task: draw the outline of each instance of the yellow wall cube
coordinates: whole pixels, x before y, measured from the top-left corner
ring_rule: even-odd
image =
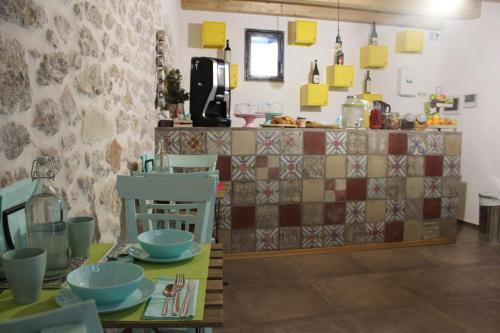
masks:
[[[382,68],[387,66],[387,47],[379,45],[368,45],[360,49],[360,68]]]
[[[399,32],[396,36],[396,53],[421,53],[423,49],[424,41],[424,33],[421,31],[406,30]]]
[[[238,65],[236,64],[231,64],[230,67],[230,88],[233,89],[237,87],[238,83]]]
[[[352,87],[354,82],[354,66],[344,65],[329,65],[326,70],[327,76],[327,82],[329,86],[334,87]]]
[[[296,45],[311,45],[316,43],[317,27],[317,22],[315,21],[295,20],[297,21],[289,22],[289,29],[288,33],[289,39],[289,44]]]
[[[205,21],[202,25],[202,48],[224,48],[226,41],[226,26],[225,22],[213,22]]]
[[[364,100],[372,102],[373,101],[378,101],[382,100],[383,96],[382,94],[369,94],[363,93],[361,94],[357,94],[357,97]]]
[[[307,84],[301,86],[301,106],[326,106],[328,103],[328,92],[329,86],[326,84]]]

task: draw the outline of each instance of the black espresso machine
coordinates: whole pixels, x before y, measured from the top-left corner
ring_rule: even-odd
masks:
[[[230,112],[229,64],[224,61],[225,60],[206,57],[193,57],[191,61],[190,102],[190,110],[191,118],[195,127],[230,127],[231,123]]]

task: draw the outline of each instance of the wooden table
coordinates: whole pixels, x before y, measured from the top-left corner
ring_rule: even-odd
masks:
[[[188,327],[192,328],[215,327],[222,327],[223,323],[223,249],[222,244],[212,244],[210,251],[208,274],[206,284],[206,294],[204,304],[203,320],[179,320],[175,321],[171,320],[129,320],[121,319],[121,317],[125,318],[132,312],[142,311],[136,307],[116,312],[110,315],[100,315],[102,326],[106,328],[167,328]],[[54,300],[54,296],[57,291],[56,289],[48,290],[44,289],[41,298],[34,306],[38,303],[44,303],[47,308],[36,312],[45,311],[59,307]],[[18,306],[10,300],[4,299],[4,306],[14,307]],[[109,317],[115,318],[110,321]],[[23,308],[18,311],[23,312]],[[22,306],[29,307],[32,305]],[[142,312],[140,316],[142,319]],[[13,303],[9,305],[7,303]]]
[[[192,328],[215,327],[222,327],[223,323],[223,249],[222,244],[212,244],[210,255],[209,269],[208,274],[204,313],[203,320],[180,320],[176,321],[168,320],[169,321],[156,320],[125,321],[121,320],[111,321],[101,319],[102,326],[105,328],[170,328],[187,327]]]

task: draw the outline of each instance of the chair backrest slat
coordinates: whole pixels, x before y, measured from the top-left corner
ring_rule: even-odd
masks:
[[[216,166],[217,159],[217,155],[181,155],[167,154],[166,157],[168,165],[168,172],[173,173],[175,168],[200,168],[208,170],[206,171],[211,171],[215,170]]]
[[[206,178],[177,177],[173,178],[157,177],[147,177],[127,176],[117,175],[117,189],[121,197],[126,198],[173,201],[205,201],[210,200],[211,191],[213,184],[213,180]]]

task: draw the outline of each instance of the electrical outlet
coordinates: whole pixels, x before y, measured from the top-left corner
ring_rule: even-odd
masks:
[[[434,41],[438,41],[440,38],[440,32],[431,31],[430,33],[429,31],[429,39]]]

